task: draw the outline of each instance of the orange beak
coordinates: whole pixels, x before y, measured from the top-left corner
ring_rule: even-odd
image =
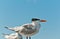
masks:
[[[46,22],[46,20],[40,20],[40,22]]]

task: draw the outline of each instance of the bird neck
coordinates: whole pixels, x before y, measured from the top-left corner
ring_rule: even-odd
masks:
[[[34,25],[38,25],[41,24],[37,21],[33,21],[32,24]]]
[[[40,28],[40,23],[38,22],[32,22],[32,23],[35,27],[35,29],[39,30]]]

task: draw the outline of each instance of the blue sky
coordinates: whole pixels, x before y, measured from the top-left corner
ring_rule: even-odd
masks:
[[[48,21],[45,23],[41,23],[41,28],[39,33],[33,36],[32,35],[32,39],[60,39],[60,17],[59,19],[60,15],[60,0],[0,0],[0,39],[5,39],[2,37],[2,33],[13,33],[13,32],[4,28],[6,26],[13,27],[21,25],[25,23],[30,23],[31,22],[31,18],[36,18],[34,17],[42,19],[46,19]]]

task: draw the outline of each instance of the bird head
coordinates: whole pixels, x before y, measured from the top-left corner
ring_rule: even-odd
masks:
[[[35,22],[46,22],[46,20],[41,20],[37,18],[32,18],[32,21]]]

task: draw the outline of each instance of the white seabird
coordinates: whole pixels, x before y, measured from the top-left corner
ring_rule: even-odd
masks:
[[[22,36],[20,34],[16,33],[13,33],[9,34],[3,34],[4,38],[7,39],[22,39]]]
[[[41,20],[37,18],[32,18],[32,23],[24,24],[21,26],[12,28],[4,27],[14,31],[19,31],[20,34],[26,36],[27,39],[28,39],[29,36],[29,39],[31,39],[31,36],[34,35],[39,32],[39,30],[41,26],[40,27],[40,22],[46,22],[46,20]]]

